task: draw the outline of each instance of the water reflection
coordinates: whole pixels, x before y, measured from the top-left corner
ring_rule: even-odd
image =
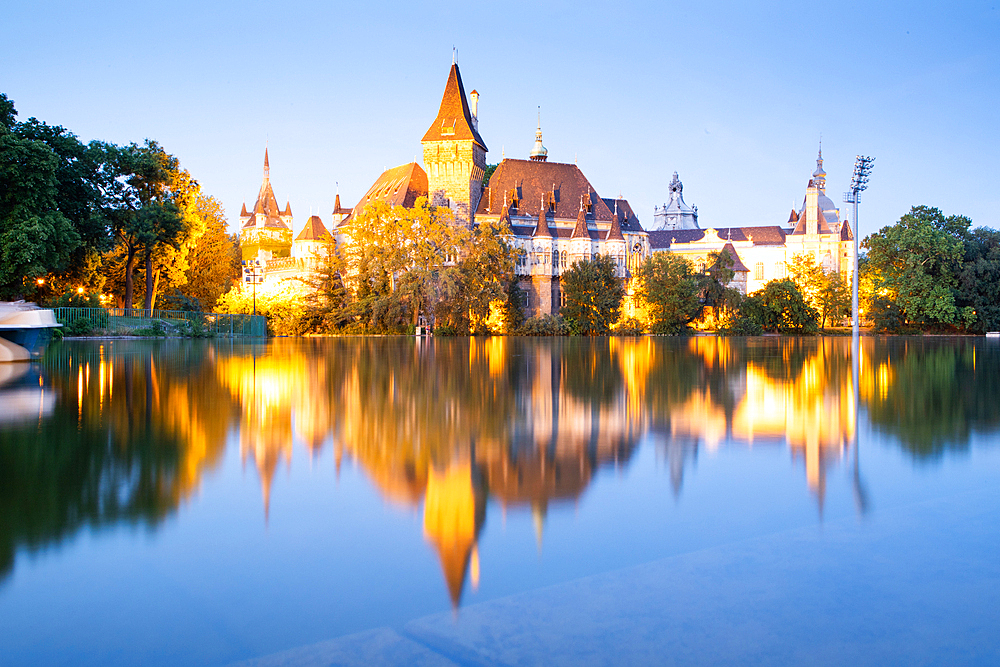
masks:
[[[263,518],[267,521],[277,468],[291,465],[294,447],[304,447],[311,456],[331,447],[338,467],[345,456],[361,468],[386,500],[422,511],[424,537],[437,553],[452,602],[458,606],[467,583],[479,583],[479,543],[490,502],[533,515],[539,540],[552,505],[576,502],[603,469],[627,466],[643,441],[651,442],[668,472],[673,494],[678,495],[700,452],[728,447],[785,448],[803,470],[805,484],[822,511],[829,469],[848,462],[859,499],[864,497],[854,444],[858,428],[855,398],[872,423],[917,459],[932,460],[946,450],[967,448],[971,432],[996,430],[1000,419],[993,407],[1000,373],[999,346],[969,340],[865,339],[860,352],[859,396],[853,390],[849,339],[697,339],[474,339],[419,341],[388,338],[315,339],[243,345],[196,342],[66,343],[53,347],[42,366],[3,367],[0,394],[0,577],[12,569],[17,549],[37,550],[60,542],[82,528],[127,523],[156,526],[197,489],[206,472],[220,465],[229,433],[236,432],[243,463],[260,477]]]

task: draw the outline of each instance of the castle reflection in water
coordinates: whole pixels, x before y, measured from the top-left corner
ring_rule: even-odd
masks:
[[[280,340],[250,345],[197,341],[66,343],[54,347],[41,367],[9,368],[0,387],[0,467],[5,479],[0,499],[0,578],[11,570],[17,548],[43,549],[86,527],[125,522],[155,526],[198,490],[206,473],[221,465],[230,436],[237,438],[244,464],[259,474],[265,519],[269,512],[278,467],[291,465],[295,446],[313,455],[330,448],[338,468],[345,458],[359,467],[388,501],[421,510],[425,537],[437,552],[454,605],[459,603],[467,580],[476,585],[479,574],[478,544],[489,501],[512,511],[531,511],[540,532],[551,504],[576,502],[601,470],[626,466],[643,443],[656,448],[676,495],[699,455],[720,448],[785,448],[804,471],[805,484],[822,512],[827,472],[833,466],[858,466],[854,450],[857,404],[873,427],[890,433],[915,457],[936,457],[946,448],[967,448],[971,429],[996,429],[998,419],[985,384],[1000,374],[1000,354],[977,343],[863,340],[860,357],[859,396],[853,394],[850,339],[646,338],[552,339],[498,338],[455,339],[361,338]]]
[[[478,585],[478,540],[489,500],[508,508],[530,508],[540,532],[550,503],[577,500],[601,468],[626,465],[644,437],[654,441],[668,461],[675,494],[680,492],[685,467],[703,447],[710,451],[726,444],[750,447],[785,446],[804,463],[808,485],[822,504],[826,468],[847,456],[855,430],[849,351],[840,341],[761,340],[751,344],[701,336],[678,345],[652,339],[534,340],[502,338],[393,342],[381,340],[329,341],[271,346],[264,353],[221,357],[215,365],[221,382],[240,409],[240,447],[245,460],[252,460],[260,474],[265,515],[269,507],[273,477],[280,462],[290,465],[295,441],[315,453],[329,443],[339,466],[345,455],[364,470],[388,500],[423,509],[424,534],[438,553],[453,603],[458,604],[467,578]]]

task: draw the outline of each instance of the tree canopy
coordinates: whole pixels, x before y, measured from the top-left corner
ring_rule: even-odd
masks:
[[[561,287],[566,302],[560,310],[572,333],[578,335],[604,335],[610,332],[611,327],[619,318],[621,304],[626,292],[621,279],[616,276],[616,262],[608,255],[598,255],[593,259],[574,262],[572,266],[562,274]]]
[[[702,281],[695,271],[694,265],[687,259],[673,253],[657,252],[647,259],[640,265],[636,275],[637,283],[635,295],[645,307],[649,316],[651,333],[660,334],[676,334],[682,332],[688,324],[699,316],[702,310],[700,295],[702,288]]]

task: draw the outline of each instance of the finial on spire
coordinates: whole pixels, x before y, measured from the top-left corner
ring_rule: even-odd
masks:
[[[542,132],[540,126],[540,105],[538,108],[538,123],[536,131],[536,138],[534,146],[529,156],[531,161],[541,161],[543,162],[547,160],[547,150],[542,143]]]

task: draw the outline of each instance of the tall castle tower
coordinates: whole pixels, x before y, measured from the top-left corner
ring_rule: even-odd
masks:
[[[422,139],[424,164],[428,180],[428,197],[433,205],[450,207],[459,221],[467,223],[471,222],[483,192],[482,180],[485,172],[487,148],[478,132],[478,93],[474,90],[471,95],[472,103],[471,111],[464,89],[458,65],[453,62],[437,116]]]

